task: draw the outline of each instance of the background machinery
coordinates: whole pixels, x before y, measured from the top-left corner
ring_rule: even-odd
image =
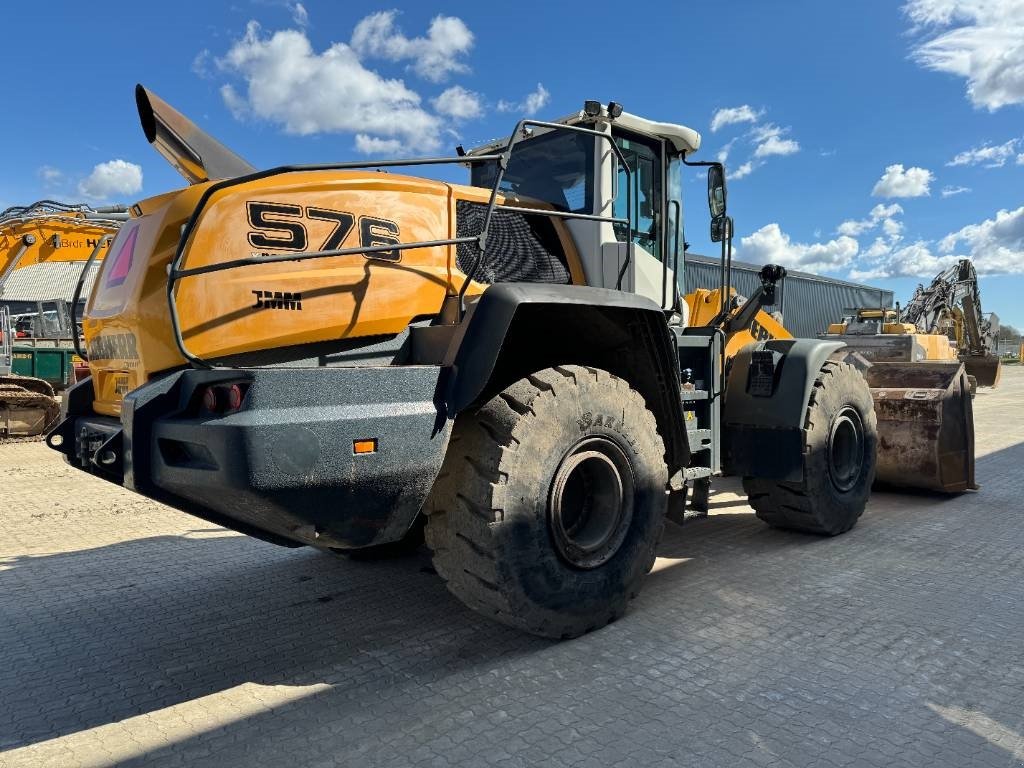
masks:
[[[978,280],[973,263],[968,259],[962,259],[936,276],[928,287],[919,286],[901,314],[901,322],[914,325],[921,333],[942,335],[956,342],[956,354],[965,365],[968,373],[976,378],[979,386],[997,386],[1001,371],[1000,357],[994,353],[995,342],[999,329],[998,316],[983,313]]]
[[[79,330],[74,320],[76,302],[36,295],[35,301],[11,301],[4,291],[18,270],[60,263],[86,264],[100,258],[127,214],[127,209],[120,206],[95,208],[82,204],[67,204],[54,201],[41,201],[28,206],[12,207],[0,213],[0,437],[22,437],[40,434],[53,424],[60,410],[54,392],[74,382]],[[79,285],[79,292],[86,273],[83,269]]]
[[[417,541],[424,531],[438,572],[458,598],[482,614],[539,635],[570,638],[621,616],[652,564],[666,514],[680,513],[692,488],[699,508],[709,478],[724,471],[739,476],[758,517],[774,526],[827,535],[845,533],[863,513],[876,470],[876,422],[870,390],[835,341],[769,338],[730,348],[730,315],[740,327],[756,306],[733,308],[727,302],[732,229],[722,164],[691,161],[701,136],[685,126],[655,122],[588,100],[581,111],[556,122],[521,120],[508,139],[450,158],[290,166],[258,171],[139,85],[136,96],[145,137],[191,182],[189,187],[136,203],[99,273],[83,321],[91,377],[68,391],[61,421],[47,439],[74,466],[192,514],[277,544],[374,553]],[[712,236],[724,252],[718,312],[701,324],[676,289],[682,242],[681,172],[693,165],[707,167]],[[469,166],[470,187],[381,171],[446,163]]]

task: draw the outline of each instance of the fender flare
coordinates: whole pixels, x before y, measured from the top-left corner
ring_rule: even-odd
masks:
[[[474,305],[449,349],[446,361],[449,373],[444,399],[451,419],[482,398],[491,395],[529,373],[558,364],[580,364],[602,368],[626,380],[643,395],[649,409],[655,414],[671,468],[685,467],[689,460],[689,445],[686,438],[680,393],[678,355],[662,310],[650,299],[621,291],[583,286],[516,283],[503,283],[489,287]]]
[[[728,472],[735,475],[798,481],[802,479],[805,417],[814,383],[822,366],[838,350],[846,345],[842,342],[806,339],[765,340],[746,345],[733,357],[727,381],[723,412],[724,465]],[[751,377],[751,367],[756,355],[764,362],[766,353],[770,355],[773,365],[771,391],[758,390]]]

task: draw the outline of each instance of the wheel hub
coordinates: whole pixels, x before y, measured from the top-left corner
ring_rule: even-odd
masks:
[[[568,451],[555,472],[549,498],[549,526],[558,555],[570,565],[582,569],[598,568],[612,558],[620,547],[632,520],[634,483],[631,466],[625,454],[614,441],[603,437],[589,437],[581,441]]]
[[[832,423],[829,437],[828,452],[828,465],[831,481],[840,492],[847,492],[855,486],[861,475],[864,457],[865,445],[863,424],[859,414],[854,408],[847,406],[841,410]]]

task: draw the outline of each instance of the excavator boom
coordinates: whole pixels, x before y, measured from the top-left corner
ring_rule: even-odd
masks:
[[[1001,374],[1001,361],[993,349],[999,326],[998,319],[994,314],[985,315],[982,310],[979,283],[973,263],[968,259],[962,259],[935,277],[927,288],[920,284],[903,312],[902,321],[915,325],[922,334],[946,335],[956,340],[958,358],[965,364],[968,374],[976,379],[978,386],[996,387]]]

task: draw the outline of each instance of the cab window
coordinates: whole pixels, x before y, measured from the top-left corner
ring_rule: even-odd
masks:
[[[509,159],[508,167],[502,179],[499,190],[550,204],[558,211],[593,214],[594,140],[592,136],[565,130],[553,130],[516,143]],[[492,163],[474,165],[471,172],[472,186],[487,188],[493,187],[496,165]]]
[[[630,136],[615,136],[615,141],[623,155],[629,170],[628,176],[625,168],[619,166],[617,176],[616,195],[613,205],[613,216],[617,218],[627,218],[627,192],[631,199],[632,209],[630,216],[632,220],[629,228],[624,224],[615,224],[616,238],[621,242],[626,242],[627,236],[632,238],[633,242],[658,259],[662,259],[662,246],[659,227],[662,192],[659,170],[660,164],[660,144]]]

